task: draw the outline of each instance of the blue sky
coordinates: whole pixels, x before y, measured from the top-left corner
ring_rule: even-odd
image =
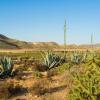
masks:
[[[63,43],[63,38],[64,22],[65,18],[67,22],[67,43],[70,44],[74,43],[75,44],[83,44],[90,43],[90,37],[92,32],[94,35],[94,43],[100,43],[100,38],[99,40],[100,34],[100,0],[0,0],[0,33],[16,39],[28,41],[53,41],[57,42],[61,44]]]

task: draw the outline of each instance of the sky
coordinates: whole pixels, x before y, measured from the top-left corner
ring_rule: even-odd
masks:
[[[64,28],[64,23],[66,18],[67,26],[67,44],[89,44],[91,40],[91,34],[93,34],[94,43],[100,43],[100,0],[0,0],[0,34],[3,34],[7,36],[15,39],[27,41],[32,42],[50,41],[54,41],[58,43],[63,44],[64,38],[63,40]]]

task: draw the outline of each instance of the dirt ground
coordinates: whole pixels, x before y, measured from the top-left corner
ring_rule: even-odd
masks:
[[[69,77],[69,73],[67,72],[66,72],[62,75],[53,76],[48,78],[44,73],[46,72],[42,73],[43,74],[44,74],[43,78],[34,78],[33,74],[31,72],[30,75],[28,77],[26,76],[25,75],[23,79],[19,79],[15,78],[11,79],[11,78],[3,80],[0,80],[0,100],[66,100],[67,96],[68,93],[71,87],[71,84],[72,82]],[[14,91],[15,88],[14,87],[17,87],[18,86],[22,88],[20,89],[15,93],[14,94],[15,90]],[[13,91],[9,90],[9,87],[13,87],[14,88]]]

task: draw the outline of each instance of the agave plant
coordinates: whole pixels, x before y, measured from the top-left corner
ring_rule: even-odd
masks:
[[[43,56],[43,61],[44,65],[48,68],[46,69],[50,69],[58,66],[59,65],[60,65],[64,62],[64,58],[57,55],[51,52],[48,52],[44,55],[46,56]]]
[[[13,67],[13,63],[11,59],[12,58],[7,57],[3,57],[2,59],[1,57],[1,66],[2,70],[0,74],[0,78],[1,77],[11,76],[12,74]]]
[[[71,55],[71,62],[74,64],[79,64],[81,61],[81,56],[79,54],[75,53]]]

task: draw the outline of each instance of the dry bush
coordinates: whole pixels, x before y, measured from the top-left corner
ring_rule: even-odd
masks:
[[[33,66],[33,70],[34,70],[37,71],[35,70],[42,72],[46,71],[47,69],[40,61],[36,61]]]

